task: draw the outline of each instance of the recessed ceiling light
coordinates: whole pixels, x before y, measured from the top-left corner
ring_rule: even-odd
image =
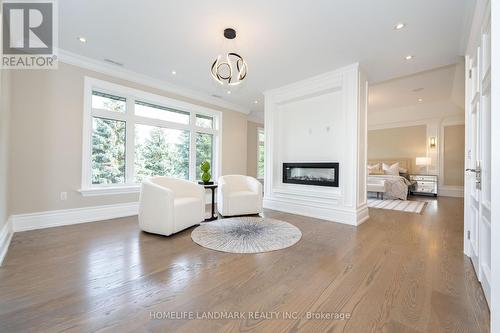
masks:
[[[404,28],[406,25],[405,23],[399,22],[401,23],[397,23],[394,27],[395,30],[399,30]]]
[[[174,70],[172,71],[171,72],[172,75],[176,75],[176,71]]]
[[[420,98],[419,97],[418,102],[423,102],[423,100],[424,99]]]
[[[229,90],[227,90],[227,94],[231,94],[231,91]]]
[[[258,100],[256,100],[255,99],[254,104],[258,104]]]
[[[82,43],[86,43],[87,41],[87,39],[83,37],[78,37],[78,40]]]
[[[407,60],[409,60],[413,59],[413,56],[412,55],[408,55],[404,58]]]

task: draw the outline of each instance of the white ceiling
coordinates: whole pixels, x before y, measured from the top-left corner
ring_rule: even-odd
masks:
[[[124,68],[163,81],[199,91],[209,96],[215,94],[250,111],[258,112],[263,106],[262,92],[358,61],[366,71],[371,82],[378,82],[455,63],[463,51],[474,1],[470,0],[333,0],[284,0],[222,1],[190,0],[177,1],[129,0],[65,0],[59,2],[59,46],[64,50],[100,61],[107,58],[124,64]],[[245,58],[249,66],[249,75],[244,85],[229,96],[214,82],[209,73],[209,67],[223,46],[222,30],[227,27],[234,27],[238,33],[235,50]],[[392,26],[401,21],[408,25],[398,32]],[[89,41],[84,45],[76,39],[81,35]],[[409,53],[415,56],[410,62],[404,59]],[[174,77],[171,73],[172,69],[178,73]]]
[[[419,73],[382,82],[370,86],[369,97],[369,111],[381,111],[404,107],[421,103],[430,103],[445,100],[451,101],[454,90],[464,80],[457,80],[457,75],[464,76],[463,62],[458,64],[447,66]],[[464,88],[462,83],[462,89]]]

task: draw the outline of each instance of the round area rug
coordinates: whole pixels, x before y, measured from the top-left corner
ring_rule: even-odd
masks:
[[[270,218],[256,217],[235,217],[204,223],[191,232],[191,237],[194,242],[204,247],[218,251],[234,253],[252,253],[267,252],[281,249],[289,247],[298,242],[302,235],[301,231],[296,227],[286,222]]]

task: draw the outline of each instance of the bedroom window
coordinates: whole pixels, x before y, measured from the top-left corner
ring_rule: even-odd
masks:
[[[219,112],[209,109],[98,80],[85,77],[85,94],[82,172],[82,188],[80,192],[84,195],[95,195],[138,192],[140,182],[147,177],[159,175],[171,176],[194,181],[200,178],[199,164],[207,159],[211,165],[212,178],[216,179],[220,173],[219,139],[221,116]]]

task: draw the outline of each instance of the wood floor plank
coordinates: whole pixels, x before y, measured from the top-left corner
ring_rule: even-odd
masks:
[[[302,239],[292,247],[279,251],[251,255],[222,253],[200,247],[190,240],[191,228],[169,238],[140,232],[136,217],[16,233],[0,271],[0,332],[302,332],[488,332],[489,314],[487,304],[470,262],[463,254],[463,201],[459,198],[443,198],[429,201],[423,213],[419,214],[371,209],[370,220],[358,227],[354,227],[276,211],[265,211],[267,216],[284,220],[297,226],[303,233]],[[190,320],[181,313],[206,314],[241,313],[245,318],[201,319]],[[172,319],[153,317],[174,311],[179,318]],[[334,314],[351,316],[343,319],[325,318]]]

